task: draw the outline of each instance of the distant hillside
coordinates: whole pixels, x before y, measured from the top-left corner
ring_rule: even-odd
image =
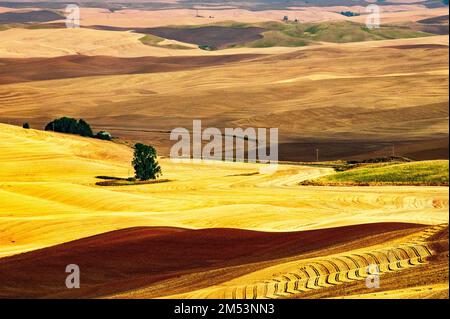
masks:
[[[319,42],[342,43],[420,37],[431,36],[432,34],[413,29],[408,26],[385,25],[378,29],[369,29],[363,24],[347,21],[337,22],[309,23],[295,23],[267,22],[252,24],[231,22],[205,26],[184,26],[141,29],[135,31],[184,42],[205,46],[215,49],[234,47],[273,47],[277,46],[294,47],[308,45]]]
[[[263,33],[263,38],[246,44],[246,46],[255,47],[288,46],[301,46],[310,44],[316,42],[321,42],[342,43],[405,38],[411,38],[429,36],[432,34],[419,31],[413,30],[405,26],[383,26],[378,29],[369,29],[363,24],[347,21],[342,21],[338,22],[308,23],[286,23],[272,22],[264,23],[260,26],[269,30]]]
[[[367,6],[374,1],[362,0],[250,0],[241,2],[237,1],[219,0],[182,0],[178,2],[162,0],[79,0],[75,2],[87,7],[97,7],[117,10],[130,8],[137,9],[154,9],[177,8],[192,8],[196,6],[211,7],[225,6],[255,11],[268,10],[285,10],[292,7],[319,7],[342,6]],[[44,0],[40,1],[18,0],[13,1],[0,1],[0,7],[23,8],[55,8],[53,9],[64,8],[67,4],[74,3],[66,0]],[[448,0],[424,0],[421,4],[429,8],[436,8],[448,6]],[[397,1],[394,3],[384,0],[377,0],[377,4],[383,6],[398,5]],[[405,5],[411,2],[405,1]]]

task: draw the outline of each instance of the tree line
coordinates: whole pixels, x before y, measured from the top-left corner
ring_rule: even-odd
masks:
[[[94,133],[90,126],[85,120],[81,119],[77,120],[73,118],[65,117],[56,119],[49,123],[45,127],[45,131],[51,131],[70,134],[74,134],[86,137],[96,138],[104,140],[112,140],[112,136],[108,132],[102,131],[95,134]]]
[[[155,179],[161,175],[162,175],[162,171],[157,159],[157,153],[155,148],[151,146],[139,143],[134,145],[134,156],[132,162],[133,167],[135,171],[135,177],[140,180],[144,180]],[[45,126],[45,131],[50,131],[62,133],[79,135],[85,137],[97,138],[104,140],[112,140],[112,136],[108,132],[100,131],[95,135],[91,127],[85,120],[81,119],[77,120],[73,118],[63,117],[52,121]],[[22,128],[29,129],[30,127],[29,123],[24,123]]]

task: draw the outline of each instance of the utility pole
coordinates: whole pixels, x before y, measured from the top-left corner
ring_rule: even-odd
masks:
[[[395,144],[393,144],[392,147],[392,156],[395,157]]]
[[[316,148],[316,162],[319,162],[319,150],[320,149]]]

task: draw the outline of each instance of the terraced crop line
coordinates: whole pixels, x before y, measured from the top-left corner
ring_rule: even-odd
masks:
[[[223,292],[223,298],[240,299],[263,299],[286,298],[306,291],[326,288],[358,280],[365,280],[369,274],[368,269],[369,265],[377,265],[380,274],[397,271],[417,266],[426,263],[426,258],[432,256],[433,252],[427,245],[427,239],[445,229],[449,224],[442,224],[427,228],[411,239],[402,244],[384,249],[379,249],[367,252],[350,252],[331,256],[327,258],[320,258],[311,260],[305,263],[301,262],[294,268],[269,280],[266,280],[243,286],[226,287]]]

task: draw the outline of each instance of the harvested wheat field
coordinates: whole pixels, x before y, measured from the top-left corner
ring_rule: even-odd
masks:
[[[68,57],[42,59],[0,59],[0,63],[8,65],[0,74],[0,109],[0,118],[3,122],[18,124],[28,121],[35,128],[42,128],[51,120],[60,116],[83,117],[97,129],[105,129],[124,139],[147,142],[157,147],[160,154],[166,156],[170,153],[169,132],[176,127],[192,128],[193,119],[202,119],[204,126],[222,128],[230,127],[279,127],[280,160],[305,161],[315,160],[315,148],[320,147],[322,160],[362,158],[372,156],[384,156],[391,153],[391,146],[395,144],[401,155],[417,159],[448,158],[448,36],[432,36],[418,39],[401,39],[338,44],[327,44],[296,48],[236,48],[209,52],[202,50],[201,55],[190,58],[176,57],[154,58],[144,57],[131,59],[81,55],[72,57],[74,51],[68,50]],[[139,35],[124,32],[81,29],[96,35],[106,32],[135,41]],[[167,50],[184,54],[193,50],[177,50],[145,46],[142,42],[139,50]],[[134,51],[128,46],[118,47],[129,57]],[[25,32],[64,32],[59,30],[21,30]],[[99,49],[105,54],[109,51],[102,45]],[[17,51],[29,54],[34,51]],[[58,50],[63,50],[62,41]]]
[[[445,253],[446,229],[448,222],[448,187],[325,187],[321,188],[297,186],[300,181],[333,173],[332,169],[282,164],[274,175],[257,174],[260,164],[238,163],[173,163],[167,159],[160,160],[167,183],[117,187],[95,186],[98,175],[129,176],[131,151],[127,146],[75,136],[24,129],[0,124],[0,199],[3,204],[0,209],[0,265],[0,289],[2,297],[175,297],[254,298],[299,297],[317,289],[338,289],[337,285],[352,284],[365,278],[364,270],[369,262],[379,265],[382,275],[433,268],[434,259]],[[79,264],[86,272],[86,288],[69,293],[62,287],[65,274],[55,271],[68,262]],[[51,269],[46,276],[29,277],[27,267]],[[445,293],[442,278],[437,278],[433,292]],[[191,250],[190,262],[177,263],[187,248]],[[360,287],[353,290],[355,295],[370,292]],[[100,259],[107,264],[99,268],[95,267]]]
[[[232,8],[218,9],[212,9],[198,8],[198,17],[196,17],[197,11],[193,9],[182,9],[160,10],[147,11],[139,10],[122,10],[115,12],[111,12],[103,9],[93,8],[83,8],[81,14],[83,17],[82,24],[86,26],[107,25],[117,27],[150,27],[172,25],[201,25],[227,21],[246,22],[258,22],[280,20],[285,15],[290,15],[308,22],[314,21],[341,20],[346,18],[338,13],[335,8],[317,8],[311,7],[306,10],[275,10],[253,11],[242,9]]]
[[[449,173],[448,168],[449,70],[448,5],[442,0],[402,0],[376,1],[381,10],[380,27],[366,24],[370,0],[313,0],[271,1],[169,0],[79,1],[81,28],[66,28],[66,1],[0,1],[0,231],[0,299],[31,298],[172,299],[307,299],[323,298],[376,299],[448,299],[449,274]],[[237,159],[239,150],[247,157],[244,161],[198,160],[198,149],[212,144],[206,135],[213,131],[225,141],[236,136],[235,154],[224,153],[226,159]],[[175,128],[189,132],[189,152],[176,161],[170,158],[175,140],[170,136]],[[270,171],[260,155],[274,147],[276,170]],[[266,144],[258,128],[278,129],[277,141]],[[71,282],[67,265],[79,266],[80,282]],[[200,120],[203,136],[192,126]],[[214,151],[229,149],[221,142]],[[216,155],[206,148],[203,158]],[[247,130],[229,134],[227,128]],[[257,149],[258,159],[249,157]]]
[[[223,8],[217,7],[210,8],[198,6],[194,9],[175,8],[167,10],[147,10],[125,9],[112,12],[101,8],[81,8],[82,25],[87,26],[107,25],[117,27],[155,27],[171,25],[203,25],[227,21],[250,23],[281,20],[286,15],[293,19],[298,19],[303,22],[351,20],[356,21],[365,21],[365,6],[325,6],[321,7],[309,6],[307,8],[291,7],[285,9],[251,10],[240,8],[227,7]],[[400,4],[382,7],[384,23],[401,22],[410,22],[434,16],[448,14],[448,10],[444,8],[428,8],[422,5],[412,4],[406,5]],[[347,17],[338,13],[342,11],[349,11],[361,13],[361,17]],[[59,22],[56,18],[53,22]]]

